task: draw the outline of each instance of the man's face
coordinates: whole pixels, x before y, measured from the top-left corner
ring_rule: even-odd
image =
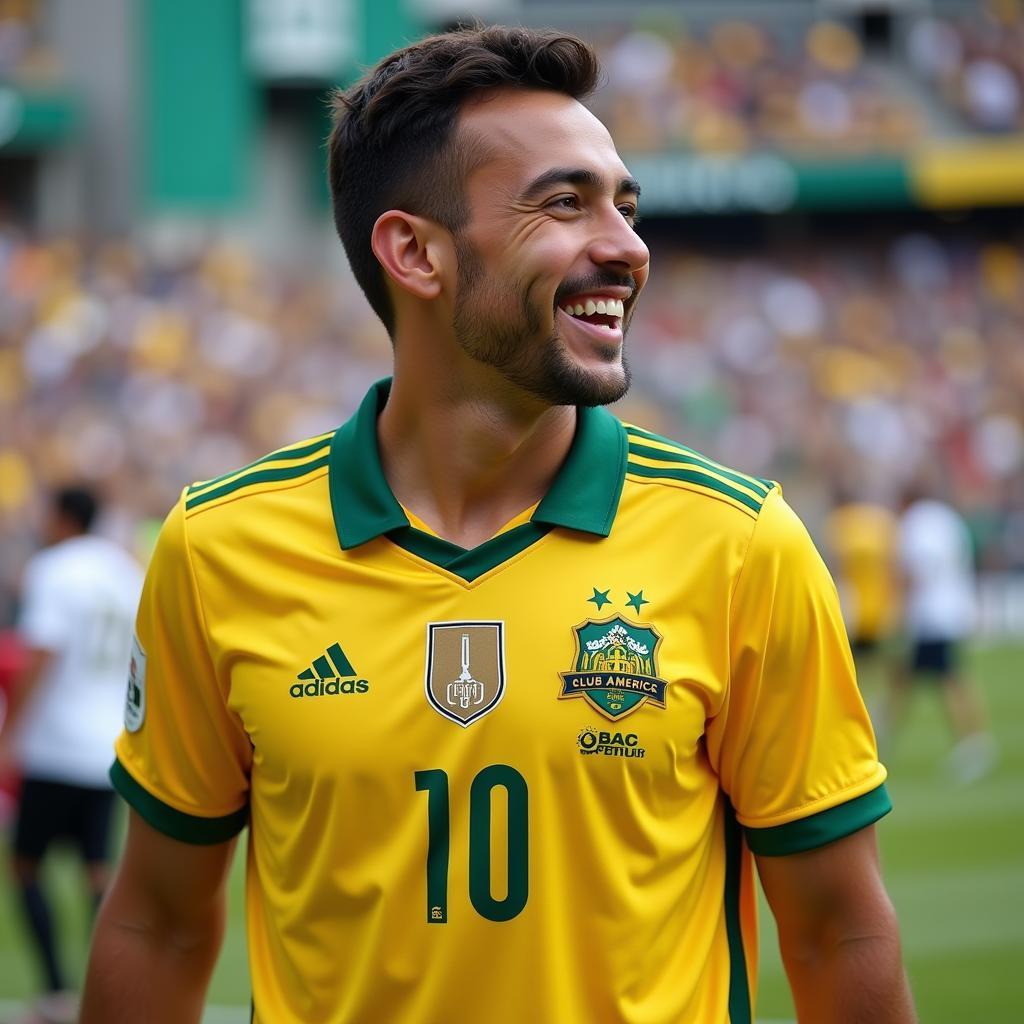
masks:
[[[461,115],[459,130],[473,134],[486,144],[489,158],[466,178],[469,222],[455,240],[459,263],[452,325],[457,341],[468,355],[498,370],[507,381],[545,402],[560,405],[600,405],[622,398],[630,383],[623,342],[637,296],[647,278],[649,252],[633,229],[639,190],[622,163],[604,126],[576,100],[551,92],[507,90],[469,106]]]

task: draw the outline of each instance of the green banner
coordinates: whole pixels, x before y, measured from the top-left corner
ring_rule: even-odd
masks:
[[[143,147],[143,196],[150,209],[165,210],[179,208],[209,212],[225,211],[241,204],[248,194],[254,154],[256,96],[254,84],[243,63],[243,0],[144,0],[142,14],[140,135]]]
[[[793,164],[797,183],[795,205],[802,209],[819,210],[845,210],[865,208],[905,208],[914,202],[907,165],[903,160],[889,157],[866,158],[868,159],[844,160],[798,161]]]

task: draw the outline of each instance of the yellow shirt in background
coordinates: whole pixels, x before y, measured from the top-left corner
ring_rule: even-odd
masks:
[[[899,593],[896,572],[896,546],[898,523],[893,512],[882,506],[866,503],[850,503],[836,508],[828,519],[829,545],[835,558],[837,580],[843,600],[843,607],[850,635],[855,641],[871,641],[880,639],[893,628],[898,614]]]

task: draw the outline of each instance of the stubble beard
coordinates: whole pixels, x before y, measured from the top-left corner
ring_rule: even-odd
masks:
[[[458,265],[458,290],[454,306],[453,329],[457,343],[472,358],[497,370],[508,382],[549,405],[580,406],[589,407],[607,405],[622,398],[630,387],[631,375],[625,353],[621,354],[620,374],[607,376],[591,373],[576,364],[567,352],[564,340],[555,328],[542,343],[537,341],[544,329],[541,311],[530,299],[528,287],[514,282],[504,284],[495,278],[487,278],[479,254],[464,238],[455,237]],[[619,346],[609,345],[598,353],[609,365],[619,358]]]

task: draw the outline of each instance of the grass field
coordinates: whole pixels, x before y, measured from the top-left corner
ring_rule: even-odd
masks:
[[[968,789],[950,788],[940,772],[949,741],[935,697],[922,690],[903,734],[887,759],[895,811],[878,826],[888,886],[900,916],[905,957],[923,1024],[1014,1024],[1024,1021],[1024,648],[1000,647],[973,651],[971,665],[987,696],[1001,750],[1001,761],[993,774]],[[210,1003],[247,1008],[249,999],[242,907],[242,858],[238,858],[233,875],[229,931],[210,991]],[[35,971],[24,951],[16,911],[9,889],[0,883],[0,1008],[32,992]],[[84,963],[87,926],[71,864],[57,856],[49,869],[70,961],[80,975]],[[789,1021],[793,1014],[769,916],[765,915],[759,1019]],[[217,1022],[247,1022],[248,1012],[218,1014]],[[869,675],[863,682],[869,698],[874,681]]]

